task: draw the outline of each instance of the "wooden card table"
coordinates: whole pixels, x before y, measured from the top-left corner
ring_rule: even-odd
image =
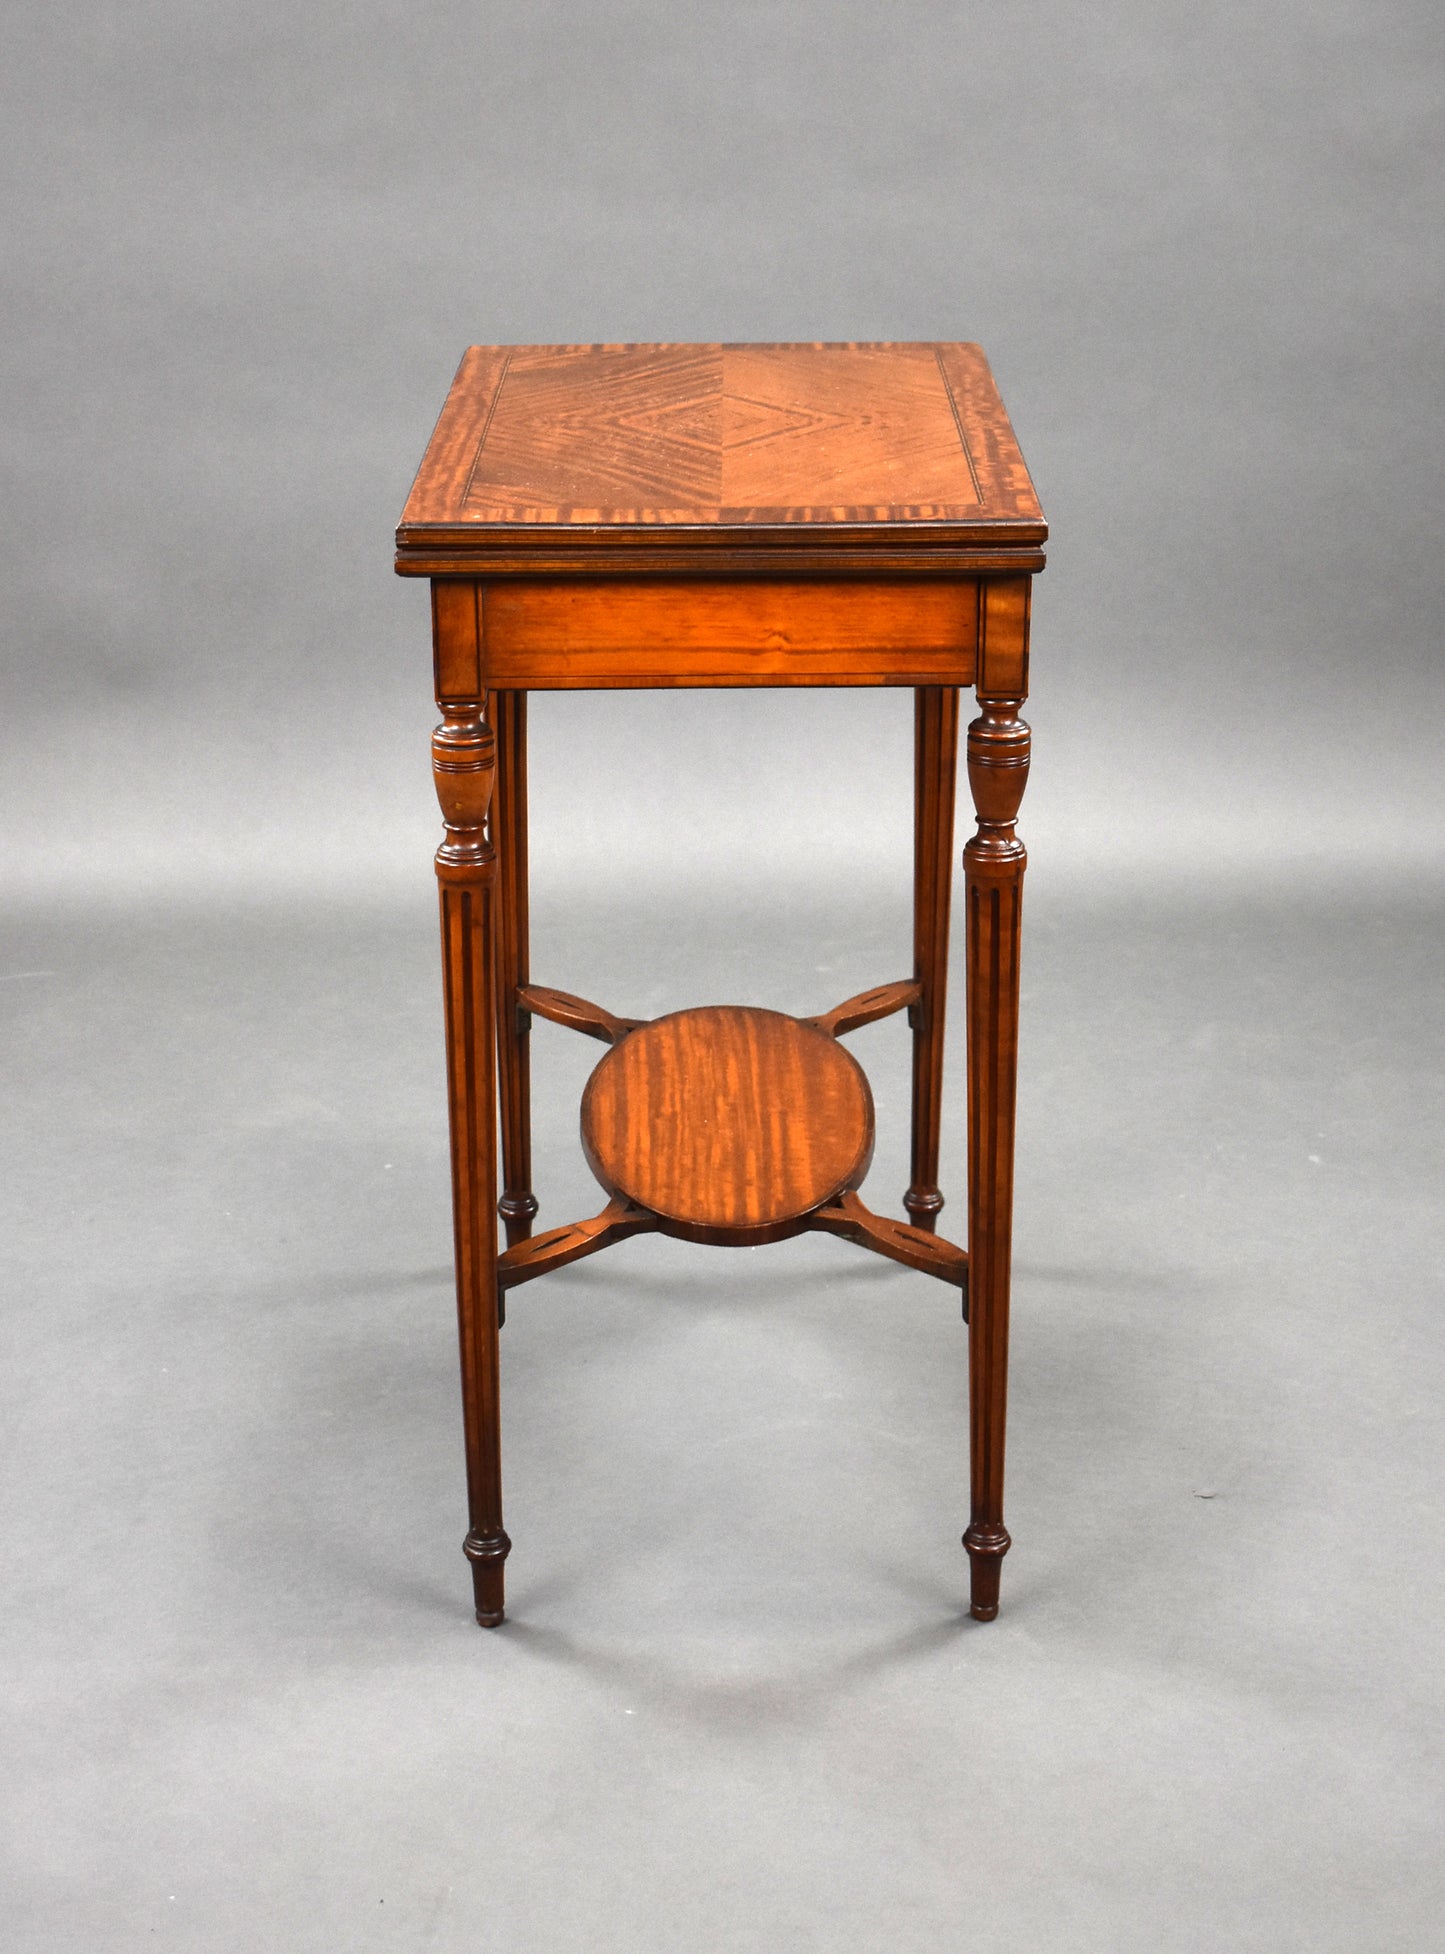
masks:
[[[498,1341],[506,1292],[628,1236],[655,1230],[700,1243],[748,1246],[820,1228],[960,1289],[969,1333],[971,1614],[984,1621],[998,1612],[1003,1490],[1022,846],[1014,831],[1030,755],[1024,721],[1030,593],[1047,529],[982,351],[967,343],[471,347],[461,363],[397,530],[397,571],[430,579],[438,727],[432,758],[446,835],[438,849],[469,1529],[477,1621],[494,1626],[504,1617]],[[802,1020],[758,1008],[709,1004],[642,1024],[530,980],[525,705],[529,690],[674,687],[903,686],[915,692],[914,965],[911,973]],[[540,1015],[608,1046],[585,1088],[582,1145],[606,1198],[597,1215],[532,1235],[529,1026]],[[978,824],[966,847],[968,1203],[966,1251],[936,1233],[959,687],[978,694],[965,754]],[[903,1010],[913,1029],[912,1160],[905,1221],[872,1212],[858,1193],[874,1149],[869,1083],[841,1039],[859,1026]]]

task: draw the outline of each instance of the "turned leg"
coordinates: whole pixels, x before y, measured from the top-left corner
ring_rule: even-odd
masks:
[[[492,915],[495,897],[495,860],[486,825],[495,772],[495,741],[479,700],[444,698],[439,701],[444,717],[433,738],[434,777],[447,833],[435,860],[440,897],[452,1162],[456,1271],[469,1519],[464,1551],[472,1564],[477,1621],[493,1627],[504,1619],[503,1566],[510,1544],[502,1524],[499,1413],[499,1378]]]
[[[531,1184],[530,1080],[530,1015],[518,996],[529,980],[529,931],[526,748],[526,692],[506,690],[491,694],[491,711],[497,739],[497,766],[493,826],[498,865],[498,908],[495,928],[497,1035],[503,1171],[503,1189],[499,1204],[509,1247],[529,1238],[538,1206]]]
[[[1025,850],[1014,829],[1027,777],[1030,733],[1017,713],[1026,695],[1028,581],[981,584],[978,716],[967,730],[967,767],[978,827],[965,848],[967,964],[969,1350],[971,1517],[963,1542],[970,1558],[972,1616],[987,1621],[997,1614],[1001,1560],[1010,1545],[1003,1509],[1019,979],[1019,930]]]
[[[911,1183],[903,1199],[914,1225],[932,1231],[945,1200],[938,1185],[946,992],[956,783],[958,692],[954,687],[919,687],[915,689],[914,972],[920,997],[910,1011],[913,1039]]]

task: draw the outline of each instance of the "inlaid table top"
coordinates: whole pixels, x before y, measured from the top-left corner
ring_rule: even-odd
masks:
[[[843,568],[849,555],[871,564],[904,548],[928,557],[989,550],[1004,568],[1037,569],[1048,528],[982,349],[966,342],[471,347],[462,361],[397,529],[397,568],[405,573],[543,571],[626,549],[641,567],[665,569],[681,551],[807,551]]]

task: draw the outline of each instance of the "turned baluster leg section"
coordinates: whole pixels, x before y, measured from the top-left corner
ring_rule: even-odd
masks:
[[[932,1232],[945,1201],[938,1184],[943,1072],[945,1004],[947,979],[957,763],[958,693],[954,687],[920,687],[915,690],[914,975],[919,988],[918,1000],[910,1009],[913,1044],[911,1183],[903,1201],[913,1225]]]
[[[497,856],[499,893],[495,922],[497,1035],[502,1147],[503,1187],[499,1205],[509,1247],[528,1239],[539,1206],[531,1185],[530,1040],[531,1013],[522,1005],[520,994],[529,981],[529,934],[526,739],[527,693],[505,689],[491,694],[491,715],[497,740],[497,778],[492,825]]]
[[[464,1551],[472,1566],[477,1621],[495,1627],[504,1617],[503,1565],[511,1545],[502,1522],[499,1395],[493,943],[495,860],[488,824],[496,770],[495,736],[484,716],[474,587],[434,584],[437,697],[443,716],[432,743],[434,777],[446,833],[435,859],[440,899],[453,1186],[456,1275],[469,1519]]]
[[[979,584],[978,716],[967,729],[967,770],[978,824],[964,851],[967,913],[968,1215],[971,1518],[963,1543],[970,1558],[971,1615],[990,1620],[997,1612],[1001,1562],[1011,1543],[1003,1518],[1022,880],[1027,856],[1014,829],[1029,766],[1030,732],[1018,713],[1027,692],[1028,579],[999,579]]]

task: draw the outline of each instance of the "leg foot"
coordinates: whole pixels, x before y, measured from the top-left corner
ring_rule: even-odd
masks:
[[[479,1625],[490,1628],[500,1625],[505,1617],[504,1592],[504,1562],[512,1544],[504,1531],[484,1537],[472,1530],[465,1538],[462,1550],[472,1565],[476,1619]]]
[[[986,1621],[994,1619],[998,1615],[1001,1562],[1011,1543],[1007,1530],[1002,1527],[970,1526],[963,1538],[963,1544],[970,1558],[970,1614],[975,1620]]]

